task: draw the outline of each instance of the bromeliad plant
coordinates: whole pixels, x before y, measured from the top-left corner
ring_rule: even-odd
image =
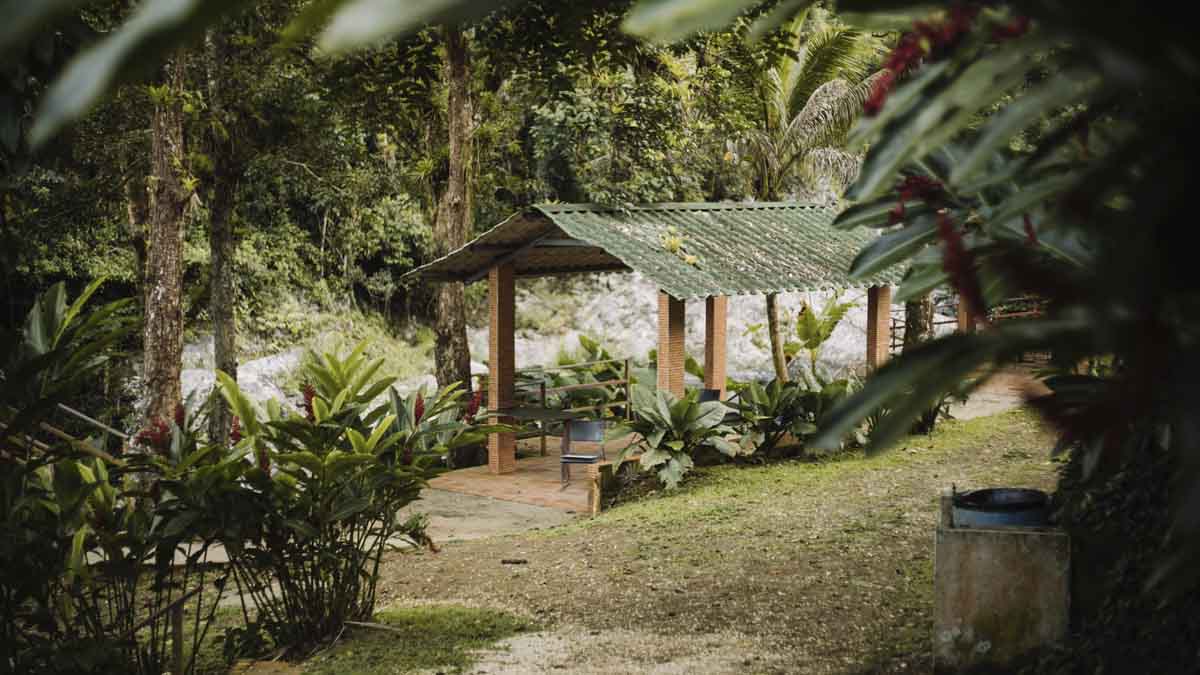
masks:
[[[404,398],[389,390],[392,378],[374,378],[383,361],[366,361],[363,343],[344,359],[332,354],[310,355],[303,372],[312,383],[306,390],[304,415],[285,414],[278,402],[268,402],[265,417],[228,376],[219,373],[222,393],[239,419],[234,453],[253,459],[254,468],[246,472],[246,489],[230,490],[224,513],[235,529],[227,545],[248,624],[251,620],[247,599],[259,610],[251,628],[261,628],[279,645],[309,649],[337,634],[349,620],[369,620],[373,613],[380,565],[384,552],[395,544],[430,545],[421,515],[401,521],[396,512],[418,498],[425,481],[427,459],[454,444],[475,442],[486,432],[456,418],[461,389],[449,386],[427,401],[420,393]]]
[[[725,438],[735,431],[723,423],[729,408],[720,401],[699,402],[694,392],[679,399],[669,392],[645,387],[635,387],[633,391],[634,419],[619,424],[610,431],[608,437],[612,439],[632,435],[632,442],[621,450],[616,461],[618,467],[640,451],[638,462],[642,470],[655,470],[661,482],[669,489],[675,488],[684,476],[694,465],[693,457],[701,448],[710,447],[726,454],[738,454],[737,446]]]

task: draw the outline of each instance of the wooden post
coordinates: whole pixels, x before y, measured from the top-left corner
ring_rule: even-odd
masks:
[[[882,365],[887,359],[889,354],[890,328],[891,286],[872,286],[868,290],[867,345],[867,364],[870,369],[874,369]]]
[[[624,359],[624,373],[623,378],[625,381],[624,389],[625,397],[625,418],[628,422],[633,419],[632,402],[632,387],[630,363],[630,358]]]
[[[659,333],[657,363],[657,387],[669,391],[681,398],[684,394],[685,332],[685,301],[673,297],[660,290],[658,319],[659,323]]]
[[[720,390],[719,398],[724,400],[727,378],[727,328],[728,296],[711,296],[706,299],[705,346],[705,356],[704,367],[705,371],[704,388]]]
[[[515,368],[515,289],[514,268],[512,263],[504,263],[491,268],[488,275],[489,285],[489,409],[494,411],[512,407],[514,400]],[[516,470],[515,433],[492,433],[488,439],[488,466],[492,474],[510,473]],[[508,419],[492,416],[491,424],[504,423]]]
[[[547,454],[547,442],[546,438],[549,424],[545,421],[539,422],[540,428],[540,455],[544,458]],[[539,396],[540,405],[544,410],[547,406],[546,385],[544,378],[540,383],[540,398]],[[546,376],[543,373],[543,378]]]

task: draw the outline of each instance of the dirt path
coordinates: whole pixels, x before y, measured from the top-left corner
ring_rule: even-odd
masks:
[[[911,437],[907,445],[875,458],[852,456],[824,462],[797,462],[766,467],[718,467],[694,477],[678,492],[621,506],[590,520],[580,520],[548,530],[451,544],[439,554],[396,555],[385,568],[382,603],[445,601],[500,608],[534,618],[543,630],[511,640],[500,651],[485,656],[476,673],[734,673],[806,673],[927,672],[930,668],[929,640],[932,606],[932,541],[938,491],[953,484],[961,489],[989,485],[1053,486],[1054,465],[1047,460],[1052,439],[1027,412],[1015,411],[992,417],[948,423],[933,437]]]

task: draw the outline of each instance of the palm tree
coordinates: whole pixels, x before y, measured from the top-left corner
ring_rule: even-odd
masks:
[[[884,41],[833,22],[827,11],[817,8],[799,14],[789,26],[795,44],[795,54],[784,57],[763,73],[759,85],[763,109],[757,128],[742,138],[738,146],[754,167],[755,196],[762,201],[776,201],[787,195],[823,199],[836,198],[857,177],[861,157],[843,150],[850,129],[880,73],[870,74],[886,48]],[[765,296],[772,357],[776,377],[782,381],[788,380],[776,294]]]

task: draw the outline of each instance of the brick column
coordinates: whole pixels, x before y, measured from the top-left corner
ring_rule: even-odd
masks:
[[[704,387],[708,389],[720,389],[722,399],[724,398],[727,376],[727,322],[728,296],[711,296],[706,299],[705,344],[705,378]]]
[[[957,309],[957,328],[959,332],[967,333],[972,332],[977,329],[972,319],[968,299],[959,294]]]
[[[515,351],[514,347],[515,303],[514,269],[510,262],[492,268],[489,272],[489,366],[488,393],[489,409],[498,409],[510,407],[514,399]],[[490,472],[495,474],[510,473],[516,470],[515,435],[511,433],[495,433],[488,436],[488,464]],[[506,422],[507,418],[491,417],[491,423]]]
[[[882,365],[888,359],[890,343],[890,314],[892,291],[890,286],[873,286],[868,289],[867,346],[867,366],[873,369]]]
[[[683,382],[685,355],[685,302],[659,291],[658,329],[657,388],[667,390],[681,397],[685,391]]]

